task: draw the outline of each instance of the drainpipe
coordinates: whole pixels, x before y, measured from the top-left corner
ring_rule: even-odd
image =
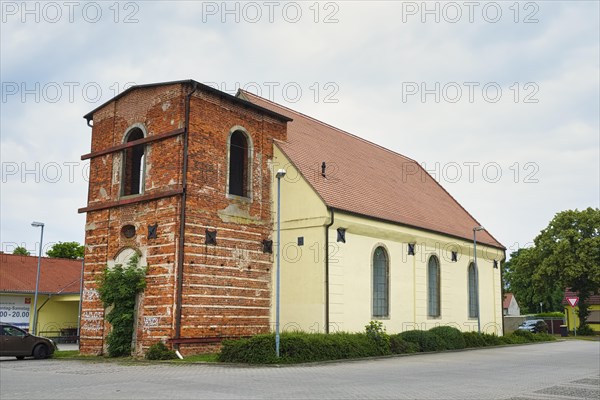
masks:
[[[328,334],[329,332],[329,295],[329,229],[334,223],[334,209],[330,207],[331,217],[330,222],[325,225],[325,333]]]
[[[506,250],[503,250],[503,259],[498,261],[498,266],[500,270],[500,277],[501,293],[500,306],[503,307],[504,294],[504,290],[503,269],[503,262],[505,262],[506,258]],[[503,335],[505,334],[504,327],[505,329],[504,320],[503,309],[501,309],[501,316],[502,314],[501,323],[501,330]]]
[[[190,100],[192,95],[197,89],[197,83],[193,81],[192,90],[186,95],[185,102],[185,124],[182,173],[182,188],[180,218],[179,243],[177,274],[177,295],[175,315],[175,332],[174,339],[179,339],[181,332],[181,322],[183,290],[183,272],[185,237],[186,211],[187,187],[188,157],[189,128],[190,116]],[[179,351],[179,344],[175,342],[175,349]]]

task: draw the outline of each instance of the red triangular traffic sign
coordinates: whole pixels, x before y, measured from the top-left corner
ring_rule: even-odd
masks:
[[[579,299],[578,297],[566,297],[567,302],[573,307],[577,306]]]

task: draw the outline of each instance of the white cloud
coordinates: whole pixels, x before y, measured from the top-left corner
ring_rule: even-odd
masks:
[[[298,23],[288,23],[279,10],[270,24],[263,5],[263,19],[256,23],[248,22],[252,15],[239,15],[240,23],[233,22],[233,15],[206,14],[211,2],[140,2],[134,16],[139,22],[125,25],[123,18],[135,9],[120,9],[117,24],[109,3],[103,3],[103,18],[92,24],[76,15],[75,22],[21,22],[19,14],[1,25],[0,41],[2,81],[1,152],[3,172],[0,208],[2,243],[34,243],[39,233],[28,225],[34,219],[47,221],[49,241],[83,240],[83,216],[75,213],[87,200],[86,180],[78,174],[75,182],[37,183],[31,173],[23,178],[22,166],[60,164],[67,175],[66,163],[79,161],[79,156],[89,151],[91,133],[81,116],[122,90],[126,82],[144,83],[190,78],[224,85],[227,91],[255,82],[266,97],[269,92],[265,82],[278,82],[274,100],[427,164],[428,169],[459,163],[464,177],[454,184],[441,175],[441,184],[505,245],[529,243],[556,212],[569,208],[599,207],[599,35],[598,2],[536,2],[538,23],[514,23],[513,2],[501,3],[503,15],[499,23],[486,22],[479,11],[471,24],[464,17],[457,23],[421,21],[421,15],[402,15],[404,5],[393,2],[360,2],[319,3],[319,23],[315,23],[314,3],[301,3],[303,15]],[[418,95],[402,99],[403,91],[411,81],[430,88],[454,82],[462,86],[464,96],[455,105],[444,98],[437,104],[429,94],[423,103]],[[63,88],[63,98],[52,104],[44,94],[38,103],[29,95],[5,93],[11,83],[33,88],[37,82],[42,87],[54,82]],[[501,101],[492,104],[481,97],[481,85],[497,82],[503,89]],[[281,86],[294,82],[302,88],[302,97],[288,105]],[[481,173],[484,165],[497,162],[504,174],[496,184]],[[536,83],[538,103],[523,103],[527,82]],[[474,103],[467,102],[465,82],[479,82]],[[85,85],[102,90],[102,97],[89,99],[82,90]],[[473,182],[468,181],[466,162],[479,162]],[[67,82],[77,82],[73,99],[68,99]],[[536,183],[524,183],[524,178],[535,170]],[[331,12],[338,23],[327,24],[322,21]],[[21,168],[15,176],[5,174],[16,164]],[[513,82],[518,82],[520,101],[515,100]],[[520,8],[519,20],[533,10]],[[325,103],[325,95],[330,94],[337,103]],[[247,3],[238,3],[241,11]],[[330,3],[339,8],[325,8]]]

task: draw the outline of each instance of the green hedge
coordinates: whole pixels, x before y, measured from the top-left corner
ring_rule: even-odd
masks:
[[[224,341],[218,360],[224,362],[247,363],[251,364],[296,363],[359,358],[392,354],[401,354],[503,345],[555,340],[554,336],[543,333],[534,334],[527,331],[517,331],[510,335],[499,337],[491,334],[471,332],[463,332],[451,327],[437,327],[427,331],[413,330],[387,336],[381,326],[367,325],[366,333],[343,333],[321,334],[294,332],[283,333],[280,338],[280,358],[275,358],[275,334],[259,335],[246,339]]]
[[[449,326],[439,326],[429,330],[429,332],[434,334],[440,337],[445,342],[447,349],[464,349],[466,346],[466,342],[463,336],[461,331],[456,328]]]
[[[556,340],[555,336],[545,333],[532,333],[528,331],[518,330],[509,335],[499,336],[491,334],[472,332],[463,332],[462,335],[465,340],[467,348],[494,346],[509,344],[519,344],[535,342],[550,341]]]
[[[258,364],[281,363],[296,363],[378,356],[390,354],[390,347],[383,348],[376,342],[363,333],[312,334],[299,332],[282,333],[280,339],[280,358],[275,358],[275,334],[258,335],[248,339],[223,341],[219,361]]]
[[[449,349],[446,343],[442,338],[435,334],[429,331],[415,330],[400,332],[399,337],[403,340],[417,344],[419,347],[419,351],[423,352],[440,351]]]
[[[564,313],[562,312],[546,312],[542,313],[539,313],[534,315],[534,317],[539,318],[564,318]]]
[[[487,346],[486,342],[482,336],[476,332],[463,332],[462,334],[465,341],[465,346],[468,348],[472,348],[483,347]]]
[[[393,354],[404,354],[415,353],[420,351],[420,346],[415,343],[406,341],[401,338],[399,334],[390,336],[390,349]]]

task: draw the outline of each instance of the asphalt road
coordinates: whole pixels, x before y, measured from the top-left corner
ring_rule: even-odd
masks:
[[[530,345],[357,361],[298,366],[272,367],[244,367],[200,364],[150,364],[68,360],[0,360],[0,399],[191,399],[270,398],[282,399],[311,398],[361,399],[368,398],[419,399],[569,399],[600,399],[600,342],[569,340],[565,341]]]

